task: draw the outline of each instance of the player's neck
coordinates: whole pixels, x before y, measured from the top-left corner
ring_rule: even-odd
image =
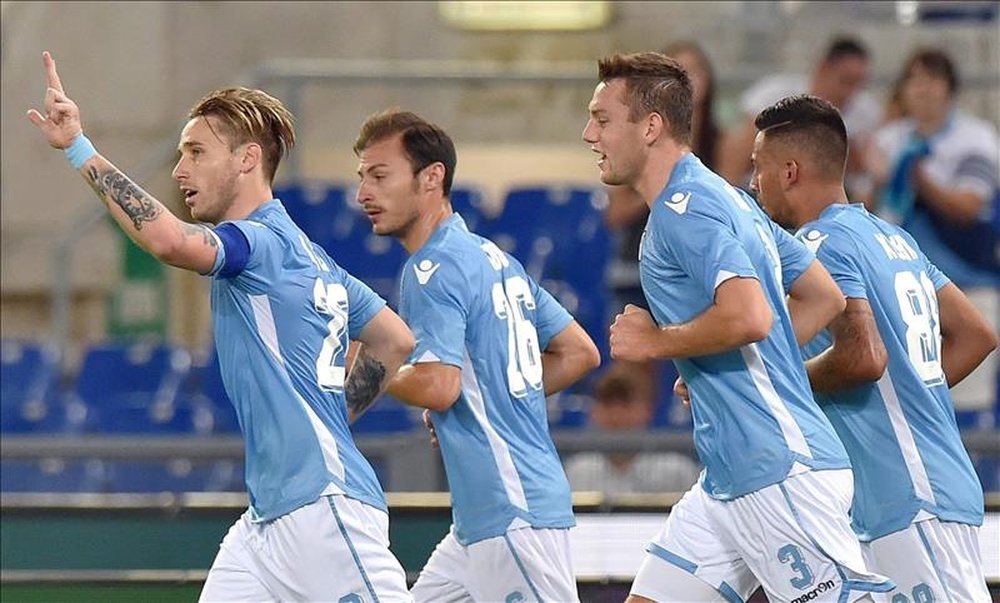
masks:
[[[829,184],[813,186],[808,191],[804,191],[805,202],[793,204],[802,209],[796,219],[799,226],[818,219],[824,210],[832,205],[847,204],[849,200],[843,185],[839,182]]]
[[[407,251],[411,255],[424,246],[432,235],[453,213],[448,203],[442,203],[427,211],[421,212],[403,235],[399,237],[400,242]]]
[[[238,220],[244,219],[254,212],[261,206],[274,198],[270,186],[264,185],[258,185],[249,190],[240,192],[230,208],[222,217],[221,221]]]
[[[678,162],[691,151],[686,145],[679,145],[669,142],[651,152],[644,171],[634,188],[650,208],[655,200],[667,185]]]

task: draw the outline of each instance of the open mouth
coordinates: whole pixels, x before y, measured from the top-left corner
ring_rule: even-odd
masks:
[[[185,198],[185,203],[189,206],[193,204],[194,198],[198,193],[198,191],[194,189],[186,188],[181,188],[182,192]]]

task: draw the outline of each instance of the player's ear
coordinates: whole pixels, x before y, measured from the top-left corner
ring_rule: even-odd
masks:
[[[253,142],[245,143],[241,160],[241,173],[250,173],[255,167],[261,163],[262,159],[262,150],[259,144]]]
[[[656,112],[651,112],[646,119],[646,128],[644,134],[645,139],[648,145],[654,142],[665,132],[669,130],[669,124],[662,115]]]
[[[788,159],[785,163],[782,169],[782,178],[783,188],[787,190],[787,189],[796,184],[799,178],[799,172],[800,168],[796,160]]]
[[[445,166],[440,162],[435,162],[422,169],[420,176],[423,187],[427,190],[442,189],[445,175]]]

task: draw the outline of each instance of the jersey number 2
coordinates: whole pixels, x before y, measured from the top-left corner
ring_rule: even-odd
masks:
[[[345,349],[343,342],[348,320],[348,297],[346,288],[338,283],[324,283],[322,279],[317,278],[314,285],[314,307],[320,314],[331,317],[327,324],[328,333],[324,340],[316,362],[317,383],[323,391],[343,391],[345,380]]]
[[[530,389],[537,390],[542,387],[542,372],[541,355],[536,327],[525,317],[524,309],[535,309],[535,301],[526,280],[520,276],[514,276],[506,279],[503,283],[495,283],[492,290],[492,296],[495,315],[499,318],[506,321],[508,338],[508,353],[507,376],[509,391],[516,397],[524,397]]]

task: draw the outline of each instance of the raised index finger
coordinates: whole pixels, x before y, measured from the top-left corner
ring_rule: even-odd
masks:
[[[43,53],[43,62],[46,72],[46,80],[47,86],[60,92],[64,92],[62,85],[56,70],[55,62],[48,50]]]

